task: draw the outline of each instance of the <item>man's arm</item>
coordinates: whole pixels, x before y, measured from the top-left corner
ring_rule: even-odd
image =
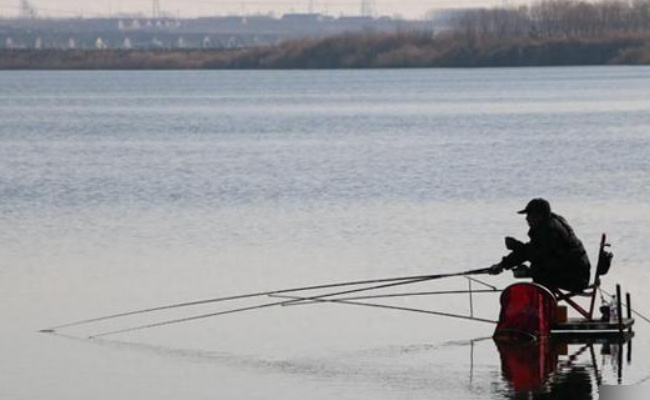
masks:
[[[511,251],[512,252],[503,258],[500,264],[506,269],[510,269],[521,264],[526,261],[531,261],[531,254],[532,248],[531,243],[524,243],[517,241],[516,245],[508,246]]]
[[[500,273],[505,269],[511,269],[514,267],[519,265],[525,261],[530,261],[530,243],[524,243],[511,237],[506,237],[505,240],[506,247],[512,252],[506,256],[498,263],[492,266],[490,273],[495,275]]]

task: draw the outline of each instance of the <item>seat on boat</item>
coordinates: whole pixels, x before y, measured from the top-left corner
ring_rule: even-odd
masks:
[[[598,259],[594,282],[585,289],[581,291],[572,292],[556,288],[550,288],[551,292],[555,295],[557,302],[564,302],[579,313],[589,321],[594,321],[595,304],[597,295],[601,284],[601,277],[607,274],[611,267],[613,255],[607,248],[610,247],[605,233],[602,233],[598,255]],[[585,297],[590,298],[590,302],[588,311],[575,300],[576,297]]]

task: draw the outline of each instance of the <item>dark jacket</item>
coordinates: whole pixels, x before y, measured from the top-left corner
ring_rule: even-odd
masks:
[[[550,218],[542,224],[529,230],[530,242],[526,243],[519,242],[512,248],[512,252],[503,259],[502,264],[505,268],[511,268],[529,260],[531,264],[531,275],[534,282],[550,287],[556,287],[573,291],[579,291],[584,289],[588,286],[590,278],[590,263],[586,252],[581,241],[577,238],[573,230],[564,218],[552,213]]]

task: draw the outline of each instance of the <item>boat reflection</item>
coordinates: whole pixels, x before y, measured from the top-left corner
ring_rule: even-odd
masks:
[[[598,337],[568,337],[522,343],[514,343],[495,341],[501,360],[501,373],[507,388],[504,398],[517,399],[557,399],[590,400],[596,398],[595,389],[603,383],[611,384],[622,383],[624,362],[624,353],[627,352],[627,365],[632,362],[632,332],[622,336]],[[603,382],[603,373],[605,368],[610,368],[617,382]]]

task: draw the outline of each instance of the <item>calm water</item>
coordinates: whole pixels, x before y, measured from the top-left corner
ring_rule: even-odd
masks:
[[[489,266],[503,256],[503,235],[525,236],[525,221],[515,213],[533,196],[547,196],[557,212],[569,218],[594,259],[601,231],[609,232],[615,254],[614,268],[603,284],[608,291],[619,281],[631,293],[638,310],[649,315],[650,171],[650,68],[603,68],[301,72],[144,72],[0,73],[0,348],[0,398],[5,399],[405,399],[487,399],[526,398],[529,390],[550,398],[596,399],[599,384],[650,383],[650,325],[639,320],[631,354],[628,348],[572,345],[551,353],[522,349],[501,353],[490,338],[493,325],[424,315],[332,304],[266,309],[89,340],[87,335],[140,324],[224,310],[228,303],[110,321],[61,331],[62,336],[37,333],[48,326],[126,310],[255,291],[353,279],[458,271]],[[467,296],[384,299],[384,304],[468,313]],[[474,299],[474,314],[489,319],[497,318],[498,296],[478,293]],[[384,292],[468,288],[464,279],[391,289]],[[522,370],[540,377],[533,388],[522,385]],[[512,280],[505,275],[485,279],[502,288]],[[274,300],[264,298],[232,305],[242,307]]]

